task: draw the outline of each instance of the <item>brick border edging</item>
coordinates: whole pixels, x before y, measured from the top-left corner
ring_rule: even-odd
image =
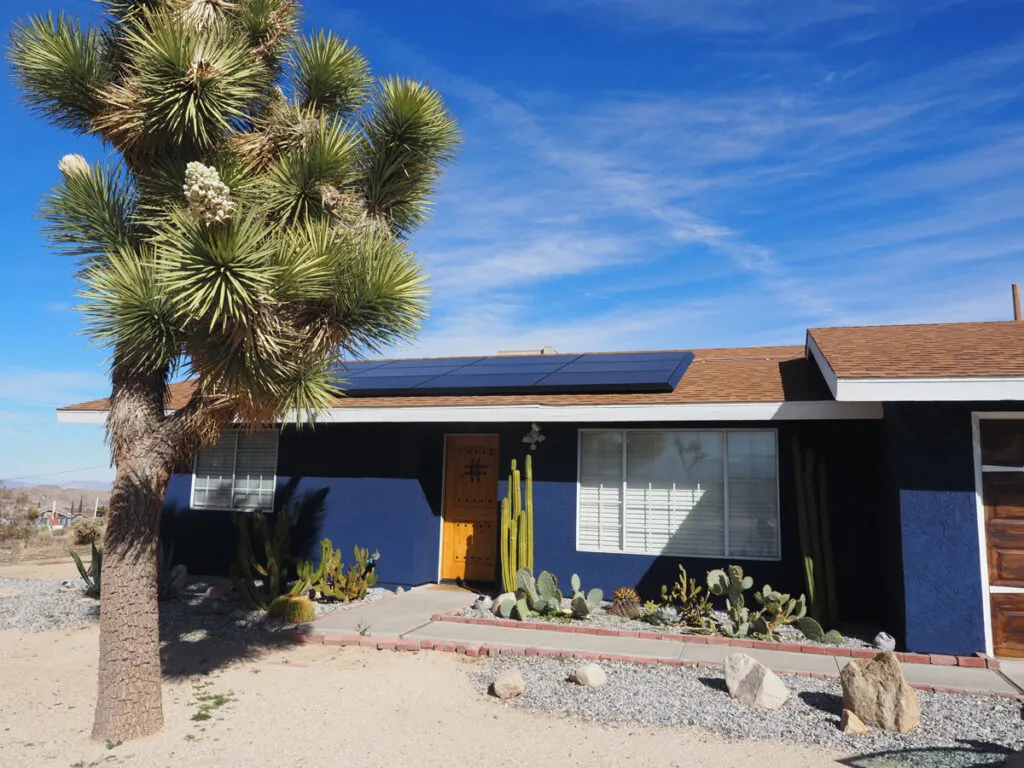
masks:
[[[874,649],[855,649],[831,646],[774,642],[758,640],[738,639],[720,636],[616,629],[544,622],[521,622],[498,618],[483,618],[453,615],[465,608],[455,608],[448,612],[433,614],[430,620],[458,623],[509,628],[521,630],[538,630],[591,635],[677,641],[698,644],[717,645],[839,657],[874,658],[879,651]],[[958,656],[939,654],[922,654],[907,652],[896,652],[898,660],[905,663],[984,668],[1000,670],[1000,662],[980,652],[971,656]]]
[[[497,644],[445,640],[389,638],[375,638],[358,635],[329,635],[292,630],[281,633],[298,642],[306,644],[346,647],[362,647],[380,651],[413,652],[428,650],[460,654],[468,657],[525,656],[546,657],[647,665],[656,665],[693,668],[723,669],[723,663],[677,659],[668,659],[579,651],[514,647]],[[1024,695],[997,691],[988,692],[957,688],[910,683],[911,687],[920,691],[984,697],[993,697],[1024,702]],[[817,672],[776,670],[776,674],[827,680],[837,680],[840,676]]]

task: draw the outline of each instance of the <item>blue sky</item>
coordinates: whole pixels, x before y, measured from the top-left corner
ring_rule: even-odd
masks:
[[[1008,319],[1010,282],[1024,277],[1024,3],[999,0],[523,0],[513,3],[393,1],[386,3],[306,2],[306,27],[331,27],[363,48],[378,74],[399,73],[427,80],[445,94],[465,133],[464,151],[445,179],[432,223],[413,240],[433,278],[433,314],[419,341],[401,354],[465,354],[546,345],[566,351],[798,343],[809,325]],[[4,147],[0,324],[8,332],[0,374],[0,478],[101,479],[111,477],[100,427],[56,424],[53,407],[106,394],[104,355],[78,336],[71,262],[44,249],[33,215],[42,194],[55,181],[59,156],[75,150],[94,160],[104,152],[97,143],[48,128],[19,108],[6,71],[0,87],[0,146]],[[60,6],[83,17],[96,14],[91,2],[5,2],[9,18]]]

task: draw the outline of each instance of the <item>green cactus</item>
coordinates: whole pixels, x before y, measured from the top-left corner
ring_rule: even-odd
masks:
[[[710,571],[707,575],[707,583],[711,594],[716,596],[727,595],[726,604],[729,619],[722,627],[724,633],[731,637],[745,637],[749,634],[752,620],[756,615],[752,616],[745,604],[743,592],[753,587],[753,579],[749,576],[744,576],[742,567],[737,565],[730,565],[725,570],[717,569]]]
[[[239,532],[239,541],[236,561],[230,569],[236,589],[251,608],[264,610],[268,602],[282,594],[288,566],[292,559],[290,552],[291,529],[297,524],[300,510],[297,504],[289,507],[283,507],[276,514],[273,529],[267,521],[267,517],[263,512],[243,513],[237,511],[233,513],[233,520]],[[253,534],[260,539],[263,551],[261,556],[257,556],[253,544]],[[263,589],[257,589],[255,583],[259,579]]]
[[[508,495],[501,502],[500,541],[500,548],[502,579],[505,591],[515,591],[517,586],[516,579],[518,571],[524,568],[533,571],[533,516],[532,457],[528,454],[525,460],[526,477],[525,494],[525,507],[522,501],[521,474],[514,459],[511,463],[511,473],[508,480]]]
[[[520,598],[516,603],[512,610],[511,615],[513,619],[521,621],[537,616],[538,614],[530,609],[525,599]]]
[[[695,630],[706,632],[712,629],[711,613],[712,609],[709,597],[697,584],[695,579],[689,578],[685,568],[680,564],[679,569],[680,575],[670,592],[664,584],[661,589],[661,601],[664,606],[677,608],[681,623]]]
[[[573,618],[578,619],[586,619],[590,614],[591,608],[585,596],[581,593],[578,593],[571,599],[570,606]]]
[[[838,631],[833,629],[826,632],[821,641],[826,644],[837,645],[841,644],[843,641],[843,636]]]
[[[806,600],[804,594],[797,598],[793,598],[788,594],[781,593],[774,590],[767,583],[762,590],[755,593],[755,599],[762,607],[752,622],[752,628],[755,634],[761,635],[770,640],[777,640],[777,630],[783,626],[794,624],[806,616]]]
[[[827,624],[836,623],[839,619],[830,528],[827,475],[824,461],[818,461],[813,450],[802,452],[798,438],[794,436],[792,446],[796,493],[798,530],[804,566],[805,584],[809,601],[809,611],[814,617]]]
[[[85,594],[90,597],[97,598],[101,597],[101,586],[102,564],[104,549],[101,544],[98,548],[94,541],[91,545],[91,562],[88,570],[84,565],[79,555],[72,549],[71,555],[82,578],[85,583]]]
[[[516,604],[509,600],[505,600],[500,603],[498,609],[498,615],[504,619],[508,619],[512,617],[512,614]]]

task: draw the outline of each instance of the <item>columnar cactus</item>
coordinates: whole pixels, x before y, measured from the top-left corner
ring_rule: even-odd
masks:
[[[508,480],[508,495],[502,500],[501,513],[500,546],[503,585],[506,591],[516,591],[516,574],[521,569],[533,570],[533,518],[532,457],[527,455],[525,461],[526,474],[525,497],[525,507],[522,501],[521,474],[514,459],[511,463],[511,473]]]

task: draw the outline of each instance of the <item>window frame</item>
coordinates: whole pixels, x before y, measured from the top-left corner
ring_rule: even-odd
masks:
[[[248,508],[229,506],[196,506],[195,501],[196,482],[197,476],[196,471],[200,452],[205,449],[196,452],[193,458],[189,504],[189,508],[200,511],[227,512],[251,512],[255,511],[268,512],[273,512],[276,499],[277,482],[278,478],[277,469],[279,454],[279,446],[280,430],[272,428],[251,430],[257,432],[273,433],[275,437],[274,442],[274,467],[272,481],[272,490],[269,507],[265,509],[259,508]],[[235,434],[235,443],[232,455],[231,490],[231,498],[234,499],[237,466],[238,434],[241,430],[240,428],[233,428],[229,431]],[[218,441],[224,437],[226,431],[222,431],[218,437]]]
[[[649,427],[641,428],[587,427],[577,429],[576,505],[575,512],[575,551],[599,554],[653,557],[670,557],[680,559],[724,559],[740,561],[779,562],[783,560],[783,540],[781,524],[781,480],[778,429],[773,427],[722,427],[689,426],[685,427]],[[723,456],[723,477],[724,555],[681,555],[625,550],[625,512],[627,481],[628,449],[627,434],[631,432],[710,432],[720,432],[722,436]],[[775,523],[779,536],[777,557],[734,556],[729,554],[729,508],[728,435],[732,432],[746,433],[751,432],[772,433],[775,452],[775,512]],[[605,549],[580,545],[580,505],[582,485],[581,480],[583,437],[584,433],[604,433],[617,432],[622,435],[622,468],[619,549]]]

